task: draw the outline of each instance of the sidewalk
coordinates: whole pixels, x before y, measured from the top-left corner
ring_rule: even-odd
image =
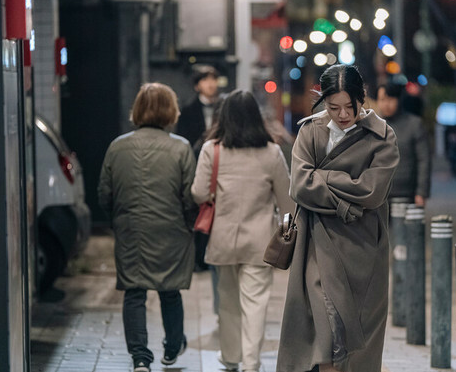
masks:
[[[132,371],[131,361],[125,346],[121,314],[122,292],[115,290],[115,279],[113,263],[110,257],[112,237],[92,237],[85,261],[91,262],[92,266],[78,269],[89,273],[60,278],[57,282],[57,287],[65,290],[66,294],[64,300],[58,303],[39,303],[34,308],[31,334],[32,342],[32,372],[85,372]],[[149,292],[148,313],[149,344],[155,355],[156,360],[152,365],[152,371],[216,372],[224,369],[216,360],[216,353],[219,348],[216,318],[212,311],[212,292],[209,272],[194,274],[190,291],[182,291],[185,311],[185,330],[188,341],[188,348],[175,365],[166,368],[158,361],[162,356],[162,345],[163,331],[161,326],[159,302],[155,292]],[[383,372],[417,372],[438,371],[430,368],[430,346],[410,346],[405,343],[405,329],[390,326],[388,321]],[[274,372],[275,367],[282,314],[288,276],[288,272],[277,270],[274,274],[274,285],[268,312],[266,334],[262,355],[262,372]]]

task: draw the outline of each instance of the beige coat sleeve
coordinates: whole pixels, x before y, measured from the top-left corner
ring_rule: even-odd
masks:
[[[284,156],[279,146],[277,144],[277,156],[272,177],[273,177],[272,185],[274,194],[276,199],[282,221],[284,213],[294,213],[294,204],[289,194],[290,181],[290,177],[288,167]]]
[[[214,146],[213,142],[206,142],[203,146],[199,155],[196,170],[195,177],[192,184],[191,188],[191,192],[195,202],[198,204],[201,204],[205,202],[210,200],[210,186],[212,171],[212,162],[214,150]]]

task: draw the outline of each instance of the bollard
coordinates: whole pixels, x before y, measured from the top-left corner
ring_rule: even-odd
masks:
[[[392,274],[392,325],[404,327],[406,324],[406,300],[405,302],[406,292],[405,284],[406,276],[406,237],[405,216],[407,207],[410,203],[410,198],[392,198],[390,210],[390,238],[392,254],[392,266],[391,270]]]
[[[431,368],[451,368],[451,321],[452,299],[452,220],[451,216],[434,216],[431,221],[432,266],[432,299],[431,312],[432,316],[431,323]]]
[[[406,336],[408,344],[425,345],[425,235],[424,212],[423,208],[410,203],[407,208],[405,220],[407,243],[406,278]]]

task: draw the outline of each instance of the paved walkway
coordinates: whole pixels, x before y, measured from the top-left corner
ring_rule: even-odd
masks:
[[[131,361],[125,347],[121,315],[121,293],[114,290],[115,279],[111,271],[103,274],[85,274],[59,279],[57,286],[65,289],[67,294],[64,300],[59,303],[38,304],[34,309],[32,333],[32,372],[85,372],[132,371]],[[162,353],[161,341],[163,337],[158,297],[154,292],[149,292],[148,307],[148,320],[149,342],[157,360],[152,366],[152,371],[187,372],[215,372],[224,369],[216,360],[216,351],[219,350],[216,318],[212,312],[212,296],[209,272],[194,274],[191,290],[183,292],[185,311],[185,330],[189,343],[186,353],[182,355],[174,366],[166,368],[159,363]],[[430,346],[410,346],[405,343],[405,329],[388,326],[384,356],[384,372],[417,372],[436,371],[430,368]],[[274,372],[287,277],[287,272],[275,271],[274,286],[267,319],[266,336],[262,354],[263,372]]]

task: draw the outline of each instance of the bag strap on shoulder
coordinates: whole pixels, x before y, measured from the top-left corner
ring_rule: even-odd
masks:
[[[211,178],[210,191],[211,201],[215,200],[216,189],[218,172],[219,162],[220,149],[220,145],[221,144],[217,143],[214,146],[214,159]]]

